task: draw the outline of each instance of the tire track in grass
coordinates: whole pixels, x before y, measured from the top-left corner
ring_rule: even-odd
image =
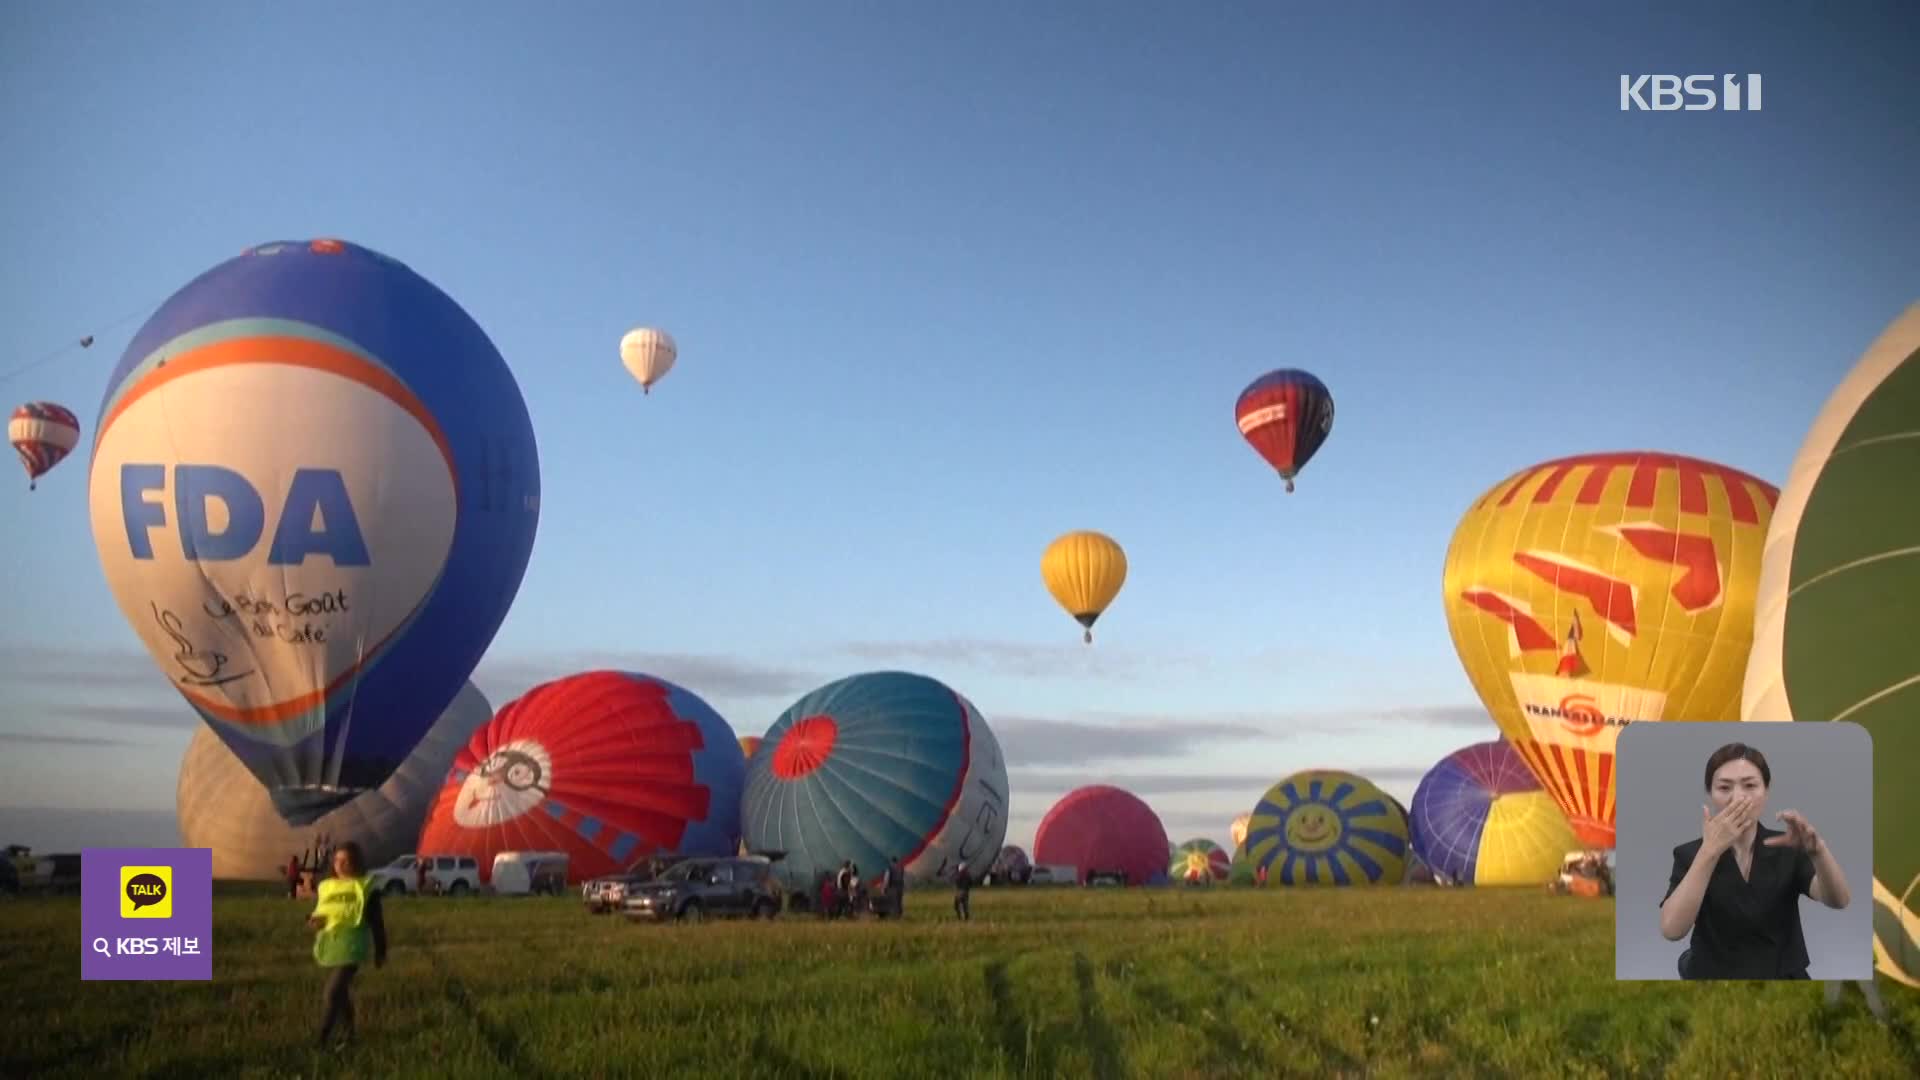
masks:
[[[1276,1004],[1266,1006],[1271,1011],[1276,1027],[1282,1035],[1313,1050],[1328,1068],[1340,1070],[1350,1074],[1363,1075],[1367,1070],[1364,1063],[1321,1035],[1301,1024],[1298,1018]],[[1244,979],[1223,971],[1211,975],[1223,992],[1223,1000],[1229,992],[1245,1002],[1259,1002],[1266,996],[1257,992]]]
[[[1014,999],[1012,983],[1007,971],[1007,960],[997,959],[984,966],[983,977],[992,1008],[994,1023],[1002,1053],[1014,1064],[1018,1075],[1054,1076],[1057,1072],[1056,1057],[1053,1050],[1056,1040],[1050,1032],[1042,1032],[1037,1039],[1032,1019],[1021,1011]]]
[[[1103,1080],[1131,1075],[1116,1033],[1107,1018],[1100,1001],[1093,964],[1083,951],[1074,953],[1075,980],[1077,984],[1081,1032],[1093,1059],[1095,1075]]]
[[[509,1026],[495,1022],[482,1012],[464,983],[450,968],[438,950],[431,943],[423,943],[421,949],[442,985],[442,996],[474,1027],[488,1047],[499,1065],[513,1075],[531,1080],[544,1080],[551,1075],[540,1064],[525,1053],[517,1033]]]

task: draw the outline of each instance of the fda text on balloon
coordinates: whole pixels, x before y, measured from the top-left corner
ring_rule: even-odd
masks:
[[[253,553],[267,531],[267,503],[261,492],[241,473],[222,466],[206,464],[173,465],[170,486],[167,465],[130,463],[121,466],[120,493],[129,549],[134,559],[153,560],[153,529],[175,530],[183,559],[192,562],[233,561]],[[299,565],[312,556],[326,556],[338,567],[370,565],[369,553],[345,483],[338,469],[296,469],[283,496],[275,492],[279,505],[266,562],[270,565]],[[214,502],[221,504],[221,527],[215,529]],[[166,494],[171,486],[173,515],[169,521]]]
[[[1748,73],[1743,102],[1742,76],[1734,74],[1717,75],[1621,75],[1620,80],[1620,111],[1762,111],[1762,75]]]

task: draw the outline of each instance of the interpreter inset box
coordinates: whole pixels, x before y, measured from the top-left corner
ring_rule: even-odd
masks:
[[[1872,740],[1867,730],[1848,722],[1642,722],[1626,726],[1616,742],[1616,980],[1757,979],[1865,980],[1872,977]]]

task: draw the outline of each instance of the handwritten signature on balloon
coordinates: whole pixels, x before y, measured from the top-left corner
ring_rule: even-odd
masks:
[[[217,597],[202,604],[202,609],[208,617],[216,619],[233,619],[256,637],[275,639],[290,644],[327,644],[329,627],[314,618],[348,613],[352,610],[348,595],[343,588],[316,593],[292,592],[277,600],[258,596]]]
[[[157,623],[177,646],[172,659],[180,674],[175,677],[180,684],[197,687],[214,687],[246,678],[254,673],[252,669],[235,672],[226,671],[231,659],[225,654],[217,651],[201,649],[185,636],[183,622],[177,614],[150,601],[150,605]]]

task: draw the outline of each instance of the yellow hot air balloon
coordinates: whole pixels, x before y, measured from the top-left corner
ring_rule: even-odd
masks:
[[[1578,840],[1591,849],[1613,847],[1615,814],[1614,746],[1621,726],[1634,721],[1737,721],[1746,659],[1752,639],[1763,541],[1779,493],[1775,487],[1729,467],[1669,453],[1623,452],[1569,457],[1534,465],[1494,485],[1465,513],[1452,538],[1443,573],[1444,602],[1453,643],[1471,680],[1504,734],[1566,815]]]
[[[1092,626],[1117,595],[1125,581],[1128,565],[1124,550],[1109,537],[1099,532],[1082,530],[1067,533],[1053,541],[1043,555],[1041,566],[1043,580],[1052,597],[1085,628],[1084,641],[1092,643]]]

